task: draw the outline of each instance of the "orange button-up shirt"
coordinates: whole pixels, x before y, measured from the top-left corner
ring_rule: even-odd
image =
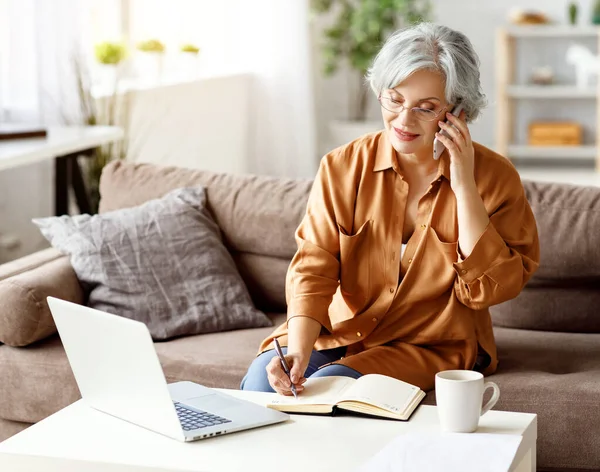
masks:
[[[492,358],[484,373],[493,373],[498,363],[489,307],[517,296],[539,265],[539,245],[536,224],[518,173],[510,161],[475,142],[475,180],[490,221],[470,255],[462,261],[458,249],[457,203],[450,185],[449,157],[447,152],[441,156],[437,175],[419,202],[415,230],[400,258],[408,189],[394,150],[385,132],[381,131],[361,138],[326,155],[322,160],[308,200],[306,214],[296,232],[298,249],[290,264],[286,282],[288,317],[307,316],[319,322],[323,328],[314,347],[319,350],[348,345],[348,354],[337,362],[366,374],[369,365],[361,365],[360,356],[350,355],[374,347],[401,342],[423,346],[464,341],[485,351]],[[271,350],[273,337],[279,337],[282,344],[287,342],[287,323],[277,328],[262,344],[259,351]]]

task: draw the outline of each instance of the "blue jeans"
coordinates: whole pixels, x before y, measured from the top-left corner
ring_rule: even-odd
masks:
[[[346,353],[346,347],[343,347],[320,351],[312,351],[308,366],[303,377],[310,378],[333,376],[343,376],[350,377],[355,379],[361,376],[362,374],[353,369],[343,365],[335,364],[329,365],[320,369],[320,367],[340,359]],[[240,390],[247,390],[269,392],[274,392],[268,381],[267,376],[266,367],[272,358],[276,356],[275,350],[270,350],[261,354],[253,361],[241,383]],[[287,354],[287,347],[282,347],[283,354]]]

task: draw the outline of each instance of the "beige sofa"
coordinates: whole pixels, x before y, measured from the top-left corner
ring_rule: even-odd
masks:
[[[600,248],[596,239],[600,232],[600,189],[525,182],[527,192],[538,222],[542,249],[542,264],[537,274],[518,298],[494,308],[493,313],[500,363],[497,373],[491,377],[500,385],[502,393],[497,409],[538,413],[538,465],[541,470],[600,470]],[[106,167],[101,184],[101,212],[137,205],[177,187],[203,184],[207,188],[210,208],[257,306],[270,315],[276,324],[284,320],[284,284],[286,269],[295,251],[294,231],[302,217],[311,185],[311,181],[219,174],[183,169],[117,162]],[[85,296],[66,257],[48,249],[0,267],[0,340],[6,344],[0,346],[0,439],[4,439],[75,401],[79,393],[44,299],[51,295],[84,304]],[[261,341],[272,328],[260,328],[187,337],[155,344],[168,381],[191,380],[208,386],[237,388]],[[431,391],[425,402],[434,404],[435,398]]]

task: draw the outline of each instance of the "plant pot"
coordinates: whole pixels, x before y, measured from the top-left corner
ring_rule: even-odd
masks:
[[[200,70],[200,61],[199,54],[194,52],[180,52],[178,56],[178,69],[179,75],[182,79],[187,80],[192,80],[198,77]]]
[[[331,149],[348,143],[368,133],[374,132],[383,129],[383,122],[380,120],[354,121],[342,120],[334,120],[330,122],[329,127],[330,140],[329,145]]]
[[[97,75],[98,73],[97,81],[98,85],[104,89],[108,90],[112,90],[114,88],[117,81],[117,66],[113,64],[97,64]]]
[[[160,83],[163,77],[163,67],[164,53],[158,52],[154,52],[138,51],[135,58],[135,66],[137,75],[141,82],[153,84]]]

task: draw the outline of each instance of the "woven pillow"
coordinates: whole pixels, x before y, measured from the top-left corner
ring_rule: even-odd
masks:
[[[202,187],[176,189],[161,198],[149,201],[139,206],[91,216],[85,215],[53,217],[33,220],[43,234],[55,248],[68,255],[79,281],[89,292],[88,306],[104,311],[143,322],[147,325],[154,340],[166,340],[174,337],[236,329],[271,326],[271,319],[254,307],[247,289],[228,250],[223,244],[219,228],[207,211],[205,192]]]

